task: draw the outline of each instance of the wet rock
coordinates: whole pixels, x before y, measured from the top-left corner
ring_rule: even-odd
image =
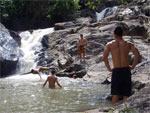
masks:
[[[73,59],[68,55],[68,56],[61,57],[61,58],[57,60],[58,66],[60,69],[64,69],[68,66],[69,66],[73,63]]]
[[[43,47],[48,48],[49,47],[48,42],[48,36],[44,36],[41,41]]]
[[[19,57],[20,53],[20,50],[18,44],[10,35],[9,30],[4,27],[6,26],[3,26],[0,22],[0,77],[4,77],[10,75],[10,74],[14,74],[16,70]]]
[[[10,30],[9,31],[9,32],[11,36],[12,38],[13,36],[13,39],[17,42],[20,47],[21,45],[21,38],[18,34],[17,32]]]
[[[145,83],[142,83],[138,81],[134,81],[133,83],[132,81],[132,88],[135,89],[139,90],[143,88],[145,85]]]
[[[146,8],[145,6],[143,10],[146,16],[150,16],[150,6],[146,6]]]
[[[76,76],[76,78],[81,78],[86,75],[87,72],[84,66],[79,64],[73,64],[65,68],[63,72],[57,74],[60,76],[65,76],[72,77],[74,73]],[[63,73],[63,74],[62,75],[62,73]]]
[[[129,108],[136,112],[137,113],[149,113],[150,108],[150,104],[149,97],[150,89],[149,91],[150,84],[147,84],[144,88],[139,91],[129,98],[127,99],[126,104],[128,107]],[[126,107],[124,104],[123,102],[123,104],[116,106],[116,109],[120,111],[127,108]]]
[[[74,27],[76,25],[72,22],[66,22],[62,23],[56,23],[54,26],[55,31],[56,30],[60,30],[72,27]]]
[[[108,80],[108,76],[105,81],[100,84],[102,84],[107,85],[112,83]]]
[[[18,61],[4,60],[0,60],[0,77],[5,77],[9,75],[14,74],[16,71],[16,69]]]
[[[100,108],[99,112],[108,112],[112,109],[109,107],[105,107],[101,109]]]
[[[74,73],[77,75],[76,78],[83,78],[83,76],[85,76],[87,72],[85,71],[87,70],[83,69]]]
[[[56,75],[56,76],[61,77],[67,77],[72,78],[73,74],[71,73],[59,73],[59,71]]]

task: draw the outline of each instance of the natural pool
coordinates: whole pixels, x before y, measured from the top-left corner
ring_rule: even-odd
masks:
[[[6,78],[1,78],[0,81],[0,113],[52,113],[62,113],[79,112],[97,108],[106,106],[110,106],[110,102],[100,98],[102,97],[107,93],[109,92],[111,86],[107,86],[99,84],[87,83],[88,82],[81,80],[83,79],[75,79],[63,77],[59,78],[59,82],[64,87],[61,89],[57,87],[56,89],[50,89],[47,87],[48,85],[44,88],[42,86],[47,76],[46,75],[42,75],[43,80],[39,80],[39,76],[37,75],[30,74],[22,76],[17,75]]]

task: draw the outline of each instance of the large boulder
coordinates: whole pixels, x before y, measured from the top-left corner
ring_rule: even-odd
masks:
[[[72,22],[66,22],[62,23],[56,23],[54,26],[55,31],[56,30],[60,30],[72,27],[74,27],[76,25]]]
[[[16,69],[18,60],[19,59],[20,51],[18,43],[11,37],[9,32],[1,23],[0,25],[0,77],[4,77],[14,73]]]

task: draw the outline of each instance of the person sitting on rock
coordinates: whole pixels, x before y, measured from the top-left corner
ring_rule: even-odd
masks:
[[[87,45],[87,43],[86,39],[83,38],[83,34],[80,34],[80,40],[78,42],[78,51],[80,56],[80,60],[81,62],[83,58],[85,61],[85,49]]]
[[[51,72],[52,75],[47,77],[47,79],[43,85],[44,88],[48,81],[49,83],[49,88],[55,88],[55,83],[57,83],[57,85],[61,88],[63,87],[59,84],[58,79],[55,74],[56,73],[53,69]]]

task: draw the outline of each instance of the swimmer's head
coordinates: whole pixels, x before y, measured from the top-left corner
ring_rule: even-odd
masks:
[[[34,69],[31,69],[31,72],[34,72]]]
[[[52,75],[56,73],[55,69],[54,71],[53,69],[51,72]]]

